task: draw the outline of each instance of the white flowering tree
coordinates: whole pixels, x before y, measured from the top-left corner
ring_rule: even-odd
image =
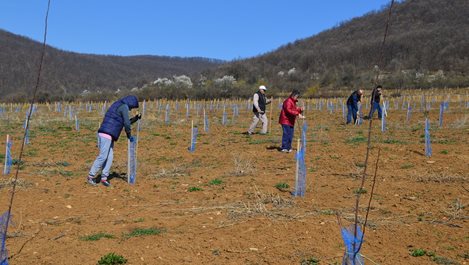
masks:
[[[167,87],[173,85],[174,83],[173,81],[165,77],[163,78],[159,78],[153,82],[153,84],[159,87]]]
[[[178,76],[173,76],[174,83],[176,87],[176,88],[181,89],[191,89],[193,86],[193,82],[192,84],[191,78],[185,75],[182,75]]]
[[[220,89],[221,95],[221,96],[225,97],[229,97],[233,94],[232,92],[236,85],[236,80],[233,76],[229,75],[226,75],[221,78],[218,78],[214,80],[214,85],[218,88]]]

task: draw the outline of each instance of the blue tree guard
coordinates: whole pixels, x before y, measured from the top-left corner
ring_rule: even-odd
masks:
[[[6,147],[5,158],[5,162],[4,167],[3,174],[6,175],[10,174],[12,163],[11,149],[12,145],[12,140],[7,135]]]
[[[79,121],[76,115],[75,116],[75,127],[76,131],[79,131],[80,130]]]
[[[74,112],[73,108],[71,107],[73,106],[69,106],[69,119],[70,121],[73,120]]]
[[[227,115],[225,107],[224,108],[222,116],[222,122],[221,122],[223,126],[224,124],[224,127],[227,123]]]
[[[299,196],[303,197],[305,195],[306,185],[306,165],[305,161],[306,145],[306,141],[307,123],[305,122],[302,127],[301,139],[300,144],[300,151],[299,149],[296,155],[296,159],[298,164],[297,173],[297,177],[295,185],[295,189],[292,194],[294,196]]]
[[[439,127],[442,127],[443,125],[443,115],[445,108],[445,103],[443,102],[442,101],[440,105],[439,120]]]
[[[444,109],[445,111],[449,109],[449,101],[447,101],[443,102],[444,105]]]
[[[361,125],[363,122],[363,118],[362,120],[363,115],[362,108],[362,104],[359,104],[358,107],[358,112],[357,119],[355,124],[357,125]]]
[[[381,131],[384,132],[387,130],[386,125],[386,115],[382,115],[381,124]]]
[[[359,265],[364,264],[363,258],[359,252],[362,242],[362,238],[363,234],[359,226],[357,224],[357,233],[355,233],[355,225],[352,225],[347,228],[343,227],[341,229],[341,233],[345,246],[345,251],[342,262],[342,265]]]
[[[406,118],[406,122],[409,122],[411,117],[412,107],[411,108],[410,104],[408,104]]]
[[[127,175],[129,184],[135,184],[136,179],[137,163],[137,156],[136,151],[138,139],[137,137],[132,143],[129,139],[128,142],[128,170]]]
[[[158,114],[160,114],[161,113],[162,105],[159,99],[158,102]]]
[[[198,129],[199,128],[195,127],[192,129],[192,133],[191,144],[189,148],[190,153],[191,152],[194,152],[196,147],[196,142],[198,133]]]
[[[144,100],[142,104],[142,116],[144,116],[146,112],[146,101]]]
[[[107,108],[106,104],[107,106],[107,101],[105,101],[102,107],[101,114],[103,116],[104,116]]]
[[[425,154],[427,157],[431,157],[432,155],[432,151],[430,135],[430,123],[428,119],[426,119],[425,122]]]
[[[170,108],[169,104],[167,104],[165,110],[165,124],[168,124],[166,125],[170,124]]]
[[[209,121],[208,116],[205,112],[204,123],[204,128],[206,133],[210,132],[209,131]]]
[[[0,232],[1,240],[0,261],[0,265],[8,265],[8,252],[6,248],[6,243],[7,233],[6,228],[7,230],[7,223],[9,219],[9,212],[7,211],[0,216]]]
[[[30,128],[26,129],[26,134],[25,135],[24,142],[25,144],[29,144],[30,143],[29,136],[29,129]]]
[[[382,107],[383,113],[381,121],[381,131],[384,132],[386,131],[386,121],[387,111],[386,107],[387,109],[387,104],[385,103],[383,103]]]
[[[346,120],[346,108],[344,103],[342,101],[342,115],[345,122]]]

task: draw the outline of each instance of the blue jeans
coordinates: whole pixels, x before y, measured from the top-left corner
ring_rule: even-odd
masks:
[[[282,124],[283,135],[282,136],[282,145],[281,149],[285,149],[289,150],[292,149],[292,142],[294,131],[294,127],[292,126]]]
[[[354,125],[357,119],[357,114],[358,110],[356,107],[355,109],[353,105],[347,105],[348,112],[347,115],[347,119],[346,124],[349,124],[351,121],[353,116],[353,118]]]
[[[110,169],[112,164],[113,158],[113,149],[114,141],[105,138],[98,135],[99,154],[95,160],[89,172],[89,176],[94,177],[102,167],[102,175],[101,179],[106,180],[110,173]]]
[[[380,104],[377,102],[373,102],[372,107],[370,111],[369,118],[370,116],[370,120],[371,119],[373,115],[375,110],[377,109],[378,111],[378,118],[381,119],[382,117],[382,110]]]

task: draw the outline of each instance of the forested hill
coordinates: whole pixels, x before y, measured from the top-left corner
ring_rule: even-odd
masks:
[[[267,83],[277,90],[296,88],[314,91],[320,87],[326,89],[343,87],[352,88],[360,86],[369,87],[374,76],[373,69],[377,63],[380,45],[382,41],[388,12],[388,6],[381,9],[343,23],[333,28],[322,32],[312,37],[290,43],[276,50],[254,58],[234,62],[222,66],[215,72],[210,73],[216,76],[225,75],[232,75],[238,80],[245,80],[248,84]],[[383,73],[380,77],[380,82],[389,87],[448,87],[469,86],[469,0],[408,0],[398,2],[394,5],[385,50],[384,64],[379,66]]]
[[[48,46],[41,80],[40,95],[43,99],[65,99],[81,93],[85,90],[94,91],[115,91],[119,89],[129,89],[145,84],[158,78],[167,76],[197,73],[220,65],[223,61],[204,58],[188,58],[157,56],[113,56],[82,54],[64,51]],[[33,40],[4,31],[0,29],[0,100],[18,99],[26,96],[33,87],[35,83],[42,44]]]

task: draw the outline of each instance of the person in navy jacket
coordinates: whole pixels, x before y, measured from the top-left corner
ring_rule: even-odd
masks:
[[[346,124],[352,123],[351,122],[353,116],[353,120],[354,124],[356,123],[358,111],[358,102],[361,102],[362,94],[363,96],[363,91],[361,90],[357,90],[352,93],[347,100],[347,110],[348,108],[347,119]]]
[[[100,182],[106,187],[110,186],[108,179],[113,159],[113,149],[114,143],[118,140],[122,130],[124,128],[128,139],[132,142],[136,140],[131,134],[131,124],[135,122],[141,118],[140,113],[129,120],[129,110],[139,107],[137,96],[129,95],[118,100],[112,104],[105,114],[103,121],[98,131],[98,139],[99,153],[92,166],[89,172],[87,182],[92,185],[96,185],[96,179],[98,171],[102,169],[101,179]]]

